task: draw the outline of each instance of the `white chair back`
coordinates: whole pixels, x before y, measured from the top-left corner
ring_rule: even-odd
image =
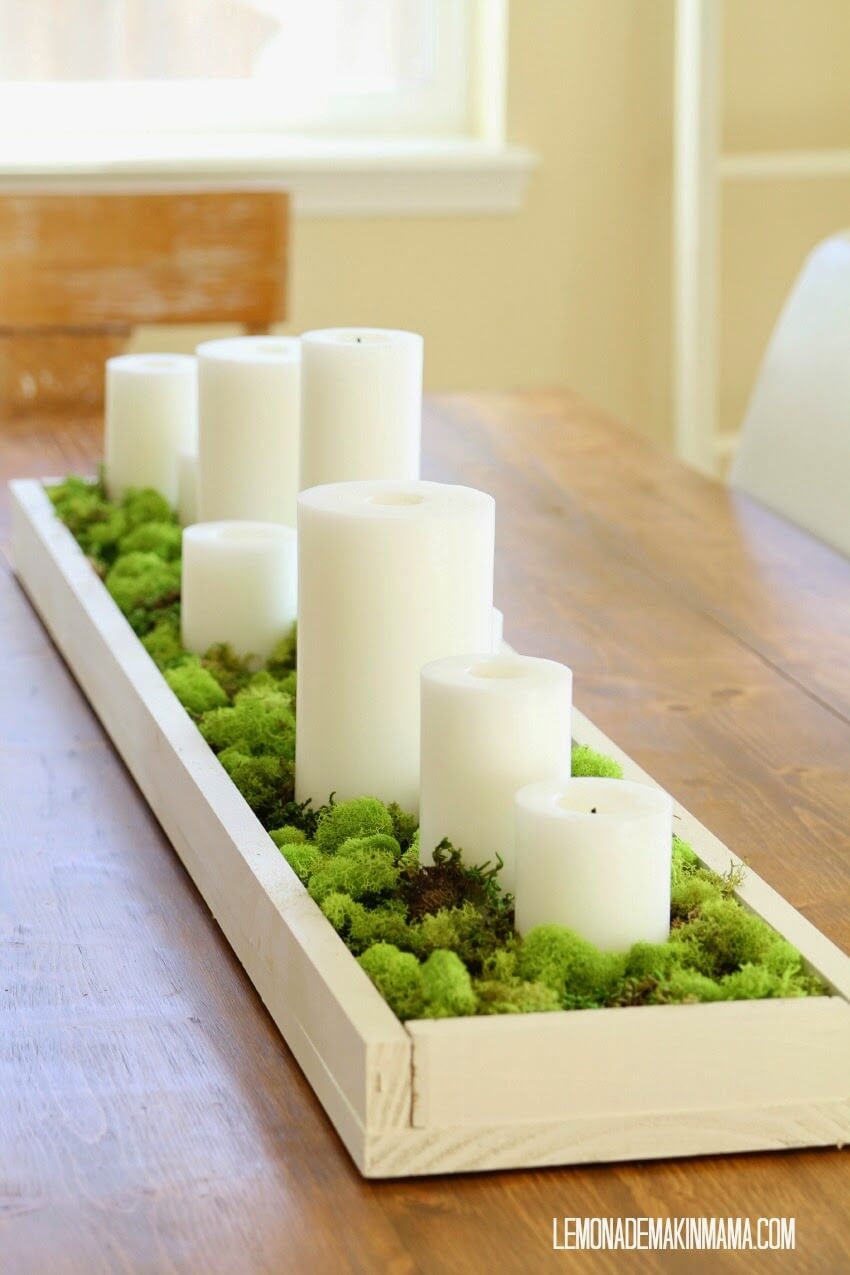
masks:
[[[850,230],[823,241],[808,257],[778,320],[758,375],[745,418],[740,446],[729,478],[732,484],[850,557]]]

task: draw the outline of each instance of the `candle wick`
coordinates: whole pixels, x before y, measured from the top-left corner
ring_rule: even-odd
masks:
[[[597,808],[595,807],[593,807],[590,813],[595,814],[597,813]]]
[[[358,335],[355,339],[356,341],[356,343],[361,343],[361,339],[362,340]]]

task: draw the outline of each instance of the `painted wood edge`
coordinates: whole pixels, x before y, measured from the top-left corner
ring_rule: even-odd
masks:
[[[732,866],[745,866],[744,882],[735,890],[736,897],[798,948],[808,964],[836,994],[850,1000],[850,958],[696,818],[673,798],[677,833],[690,844],[702,863],[722,875]],[[573,708],[573,732],[578,741],[620,761],[625,778],[661,786],[585,716]]]
[[[779,1105],[757,1109],[695,1109],[684,1113],[663,1111],[637,1117],[593,1117],[586,1119],[382,1132],[367,1135],[363,1169],[364,1176],[377,1179],[526,1168],[621,1162],[824,1147],[842,1148],[850,1142],[850,1102],[830,1101]]]
[[[410,1040],[404,1029],[280,855],[149,658],[67,529],[59,522],[39,482],[24,479],[13,484],[13,555],[18,574],[58,645],[282,1032],[291,1035],[293,1021],[335,1069],[335,1081],[363,1126],[408,1125],[410,1117]],[[294,1053],[312,1082],[311,1059]]]
[[[408,1023],[413,1043],[413,1125],[418,1128],[458,1128],[469,1125],[519,1125],[532,1121],[564,1121],[615,1116],[630,1120],[676,1110],[686,1119],[690,1110],[753,1109],[780,1103],[850,1102],[850,1006],[840,996],[607,1009],[558,1013]]]

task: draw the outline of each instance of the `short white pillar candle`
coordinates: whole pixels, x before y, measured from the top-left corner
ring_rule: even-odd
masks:
[[[194,446],[197,435],[197,362],[191,355],[146,353],[117,356],[106,361],[105,431],[105,469],[107,489],[112,499],[120,499],[128,488],[154,488],[175,508],[178,496],[178,457],[181,449]]]
[[[382,482],[338,483],[310,489],[299,496],[299,607],[296,793],[298,800],[327,801],[332,791],[341,801],[365,794],[396,802],[414,814],[419,806],[420,669],[429,660],[469,650],[488,650],[491,637],[495,506],[491,496],[468,488],[428,482]]]
[[[197,521],[197,450],[192,449],[181,449],[178,456],[178,492],[177,509],[180,522],[183,526],[191,525]]]
[[[296,338],[272,336],[247,336],[205,342],[198,346],[199,412],[198,515],[202,521],[244,519],[295,524],[299,466],[300,400],[300,341]]]
[[[672,850],[672,801],[668,794],[653,786],[616,779],[576,778],[567,780],[530,784],[516,795],[516,927],[523,936],[540,924],[557,924],[569,928],[603,950],[622,951],[639,941],[662,943],[670,937],[670,881]]]
[[[302,384],[301,489],[342,481],[380,479],[416,480],[419,476],[422,393],[423,338],[411,332],[362,328],[341,328],[306,332],[302,337]]]
[[[503,860],[499,881],[505,891],[514,891],[515,797],[517,790],[535,780],[563,779],[570,774],[572,675],[568,667],[554,661],[512,654],[498,656],[491,654],[445,658],[424,666],[421,676],[421,756],[420,861],[433,863],[433,850],[445,836],[463,853],[464,861],[470,865]]]
[[[256,663],[266,659],[278,641],[288,633],[296,617],[297,577],[296,530],[280,524],[241,521],[196,524],[183,531],[181,615],[183,645],[189,651],[201,654],[217,643],[229,643],[240,657],[252,657]]]

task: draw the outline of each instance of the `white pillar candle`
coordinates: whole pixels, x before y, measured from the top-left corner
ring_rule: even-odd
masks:
[[[106,360],[105,434],[105,474],[110,498],[120,499],[128,488],[154,488],[174,507],[178,497],[178,457],[181,449],[194,446],[197,434],[197,379],[196,360],[190,355],[168,354],[131,354]]]
[[[491,637],[495,504],[490,496],[468,488],[427,482],[383,482],[339,483],[310,489],[299,497],[299,612],[296,789],[298,800],[327,801],[332,791],[341,801],[365,794],[396,802],[412,813],[418,808],[420,669],[432,659],[471,650],[488,650]]]
[[[504,617],[503,612],[499,609],[494,607],[492,615],[492,651],[497,654],[501,652],[504,641]]]
[[[461,851],[466,864],[495,863],[498,854],[504,862],[499,881],[505,890],[514,892],[515,793],[532,781],[570,776],[572,671],[555,661],[511,654],[445,658],[424,666],[421,676],[421,757],[420,856],[423,863],[432,863],[434,847],[446,836]]]
[[[181,614],[183,647],[200,655],[217,643],[229,643],[240,657],[253,656],[255,663],[266,659],[278,641],[289,632],[296,615],[297,579],[296,530],[280,524],[241,521],[196,524],[183,531]]]
[[[181,450],[178,456],[178,494],[177,507],[180,523],[184,526],[191,525],[197,521],[197,451],[193,448]]]
[[[302,338],[302,383],[301,488],[342,481],[381,479],[410,480],[419,477],[423,354],[423,337],[409,332],[374,329],[340,328],[305,333]]]
[[[668,940],[670,928],[670,882],[672,847],[672,800],[663,790],[644,784],[606,778],[578,778],[531,784],[516,795],[516,927],[523,936],[538,924],[558,924],[573,930],[603,950],[622,951],[639,941],[658,943]]]
[[[198,346],[199,417],[198,514],[203,521],[243,519],[276,522],[295,526],[299,468],[300,392],[300,342],[295,337],[257,336],[209,341]]]

